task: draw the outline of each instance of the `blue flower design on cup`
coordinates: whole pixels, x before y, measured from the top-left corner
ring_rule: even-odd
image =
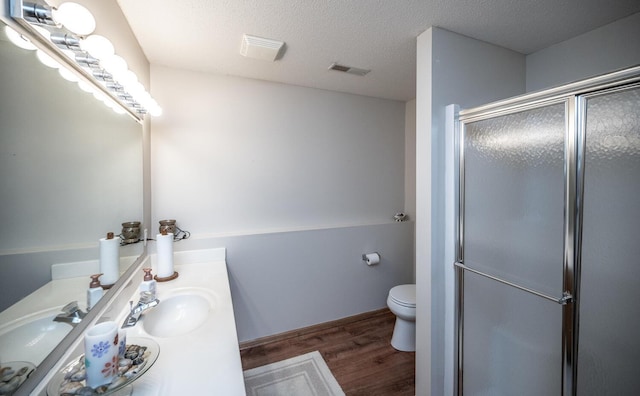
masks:
[[[109,342],[105,342],[101,341],[98,344],[94,344],[91,350],[93,357],[101,358],[105,353],[107,353],[110,347]]]

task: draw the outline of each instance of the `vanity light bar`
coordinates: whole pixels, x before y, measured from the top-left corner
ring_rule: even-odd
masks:
[[[35,24],[45,25],[58,26],[53,18],[52,11],[52,7],[47,7],[34,3],[23,3],[22,7],[24,18],[29,22]]]
[[[53,56],[53,60],[80,77],[75,80],[91,82],[95,92],[100,92],[104,95],[94,94],[96,98],[104,101],[109,99],[123,108],[139,122],[146,113],[157,117],[163,110],[139,82],[135,73],[129,70],[126,61],[116,54],[110,41],[104,37],[91,34],[95,28],[95,19],[87,9],[77,3],[64,3],[57,7],[53,7],[44,2],[35,3],[18,0],[10,0],[11,16],[18,24],[32,35],[28,38],[22,35],[23,40],[30,41],[37,47],[45,46],[47,54]]]

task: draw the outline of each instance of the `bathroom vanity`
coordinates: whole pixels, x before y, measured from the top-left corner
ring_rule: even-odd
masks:
[[[244,382],[226,263],[226,249],[215,249],[175,252],[174,257],[174,269],[180,274],[177,278],[167,282],[158,282],[156,296],[160,301],[158,305],[143,312],[136,325],[126,328],[127,344],[142,340],[158,346],[158,357],[146,372],[130,384],[131,395],[222,394],[230,396],[245,395]],[[84,293],[77,294],[78,286],[87,282],[88,278],[84,277],[55,280],[29,296],[31,308],[37,302],[37,311],[25,316],[18,305],[2,313],[3,320],[14,314],[17,319],[12,321],[12,329],[22,325],[24,330],[32,326],[39,328],[63,326],[62,338],[72,328],[70,324],[52,321],[60,311],[60,306],[77,299],[81,308],[85,310]],[[137,302],[140,297],[139,286],[143,279],[143,272],[140,268],[151,267],[156,274],[156,255],[150,255],[145,258],[128,280],[128,284],[107,305],[102,307],[100,317],[94,323],[114,320],[120,328],[131,311],[129,301]],[[84,354],[83,337],[79,335],[56,367],[46,375],[31,394],[44,395],[51,391],[51,384],[58,380],[55,375],[66,366]],[[34,351],[30,357],[21,354],[20,360],[31,358],[44,359],[49,351]]]
[[[152,368],[133,384],[133,395],[219,394],[224,395],[245,395],[244,383],[224,249],[213,249],[197,251],[176,252],[174,256],[175,268],[179,275],[176,279],[166,282],[157,282],[157,298],[161,301],[157,306],[144,312],[136,325],[127,329],[127,338],[151,338],[159,344],[160,354]],[[113,320],[122,325],[129,312],[128,305]],[[156,273],[155,255],[147,258]],[[136,290],[130,300],[136,302],[140,293]],[[141,270],[139,275],[132,282],[141,282],[143,274]]]

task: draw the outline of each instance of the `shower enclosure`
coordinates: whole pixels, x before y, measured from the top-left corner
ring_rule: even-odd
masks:
[[[561,87],[459,112],[456,147],[458,171],[457,243],[456,262],[457,394],[462,395],[640,395],[640,234],[635,227],[640,221],[640,66]]]

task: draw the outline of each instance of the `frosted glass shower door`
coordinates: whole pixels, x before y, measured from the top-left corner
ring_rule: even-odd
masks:
[[[565,101],[471,122],[462,125],[462,175],[461,198],[462,260],[465,267],[463,284],[462,369],[462,389],[465,395],[518,395],[547,396],[560,395],[562,391],[562,308],[560,304],[497,281],[493,277],[549,296],[562,297],[563,282],[566,106]]]
[[[579,396],[628,395],[640,395],[640,162],[640,88],[636,87],[586,97],[586,124],[581,277],[579,308],[580,327],[579,332],[577,390]]]

